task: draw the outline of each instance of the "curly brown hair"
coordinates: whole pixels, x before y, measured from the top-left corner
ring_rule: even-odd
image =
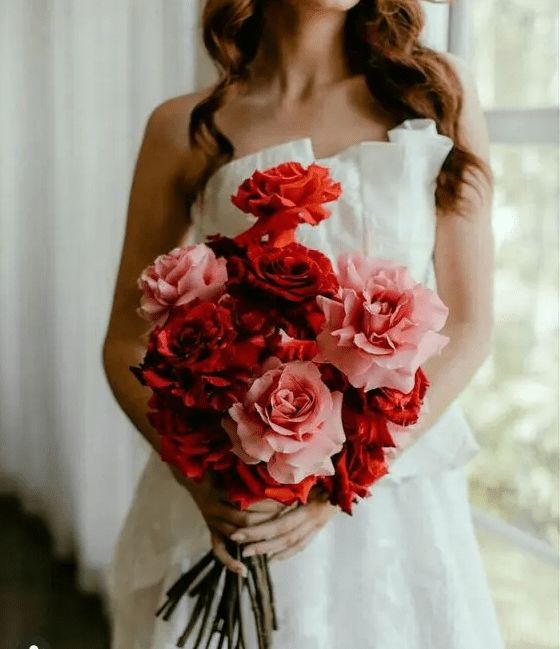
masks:
[[[419,0],[361,0],[347,12],[344,39],[349,68],[353,74],[363,74],[371,94],[398,123],[411,118],[431,118],[435,120],[439,132],[452,138],[455,144],[443,165],[436,185],[436,205],[440,211],[464,211],[463,184],[474,185],[477,174],[491,180],[491,173],[486,164],[465,145],[458,125],[463,102],[463,89],[456,71],[445,57],[421,43],[420,38],[425,18]],[[195,106],[191,114],[189,132],[191,146],[204,154],[207,163],[191,193],[191,199],[203,191],[210,176],[223,164],[233,158],[234,150],[231,141],[215,126],[214,115],[234,95],[237,84],[247,79],[250,64],[257,52],[264,24],[264,3],[260,0],[206,0],[202,18],[204,44],[219,73],[219,78],[207,96]]]

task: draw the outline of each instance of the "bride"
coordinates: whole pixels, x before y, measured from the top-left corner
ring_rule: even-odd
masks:
[[[418,39],[424,22],[419,0],[206,0],[203,19],[205,44],[220,72],[219,81],[207,89],[169,100],[154,110],[147,124],[132,185],[125,239],[104,351],[105,372],[120,406],[153,448],[116,548],[111,575],[114,620],[113,649],[172,649],[184,626],[192,605],[185,599],[169,622],[154,617],[168,587],[211,546],[228,569],[243,574],[244,566],[227,552],[225,538],[242,543],[246,554],[271,555],[280,628],[274,637],[275,649],[499,649],[502,645],[471,521],[464,466],[479,447],[456,399],[489,352],[492,333],[493,244],[490,215],[492,189],[486,129],[473,84],[460,61],[424,47]],[[332,257],[352,249],[404,263],[416,278],[436,290],[450,310],[444,331],[451,340],[442,353],[423,366],[431,383],[428,413],[412,444],[392,460],[390,473],[372,487],[372,497],[358,504],[350,518],[328,503],[315,501],[287,512],[269,501],[242,512],[222,499],[209,480],[195,485],[158,458],[158,435],[146,419],[149,390],[139,385],[128,368],[142,360],[146,325],[137,315],[139,273],[157,256],[183,243],[200,241],[217,232],[232,236],[248,226],[228,198],[256,168],[266,168],[290,160],[327,165],[334,179],[342,182],[343,194],[326,223],[301,233],[301,241]]]

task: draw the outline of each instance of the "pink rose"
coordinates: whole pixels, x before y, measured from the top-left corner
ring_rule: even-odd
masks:
[[[171,308],[189,303],[196,298],[213,300],[223,294],[227,275],[225,259],[217,259],[213,251],[203,244],[175,248],[167,254],[158,256],[154,263],[143,270],[138,280],[138,286],[143,292],[138,312],[141,317],[163,325]]]
[[[233,451],[246,463],[266,462],[271,477],[281,484],[295,484],[312,475],[332,475],[335,471],[330,457],[340,451],[345,440],[341,415],[342,395],[339,391],[331,393],[321,379],[321,375],[316,365],[308,361],[295,361],[283,365],[275,358],[271,368],[255,381],[248,392],[244,404],[236,403],[228,410],[234,422],[225,422],[224,425],[233,442]]]
[[[413,389],[416,370],[431,356],[439,353],[450,339],[436,332],[446,323],[448,309],[435,292],[414,281],[406,268],[387,260],[373,260],[357,253],[343,255],[338,259],[340,291],[335,300],[320,296],[316,298],[327,320],[318,337],[319,354],[314,361],[330,363],[346,375],[353,386],[367,390],[382,387],[393,388],[407,394]]]

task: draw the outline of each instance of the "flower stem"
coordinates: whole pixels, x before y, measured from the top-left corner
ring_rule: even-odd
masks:
[[[195,600],[187,625],[177,641],[177,647],[184,648],[194,632],[198,628],[192,649],[201,649],[206,640],[205,648],[209,649],[215,635],[219,634],[218,649],[247,649],[242,601],[243,591],[247,588],[252,608],[259,649],[271,649],[273,631],[277,629],[277,624],[272,585],[266,557],[257,556],[244,559],[241,555],[241,548],[238,544],[228,543],[228,551],[246,564],[248,575],[246,580],[230,571],[214,556],[213,552],[208,553],[177,580],[166,593],[167,599],[155,614],[166,620],[170,618],[181,599],[187,595]]]

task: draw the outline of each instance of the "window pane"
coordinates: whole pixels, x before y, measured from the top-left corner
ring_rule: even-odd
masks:
[[[559,598],[557,569],[513,548],[495,537],[479,533],[479,541],[481,545],[485,566],[505,643],[507,649],[558,649],[558,606]]]
[[[557,64],[558,58],[558,0],[472,0],[475,38],[474,59],[475,72],[482,102],[485,108],[508,107],[538,107],[559,105]]]
[[[557,547],[558,533],[558,279],[558,149],[545,147],[493,145],[492,162],[497,179],[493,223],[496,243],[495,322],[493,352],[460,398],[483,448],[472,463],[472,495],[475,503]]]

